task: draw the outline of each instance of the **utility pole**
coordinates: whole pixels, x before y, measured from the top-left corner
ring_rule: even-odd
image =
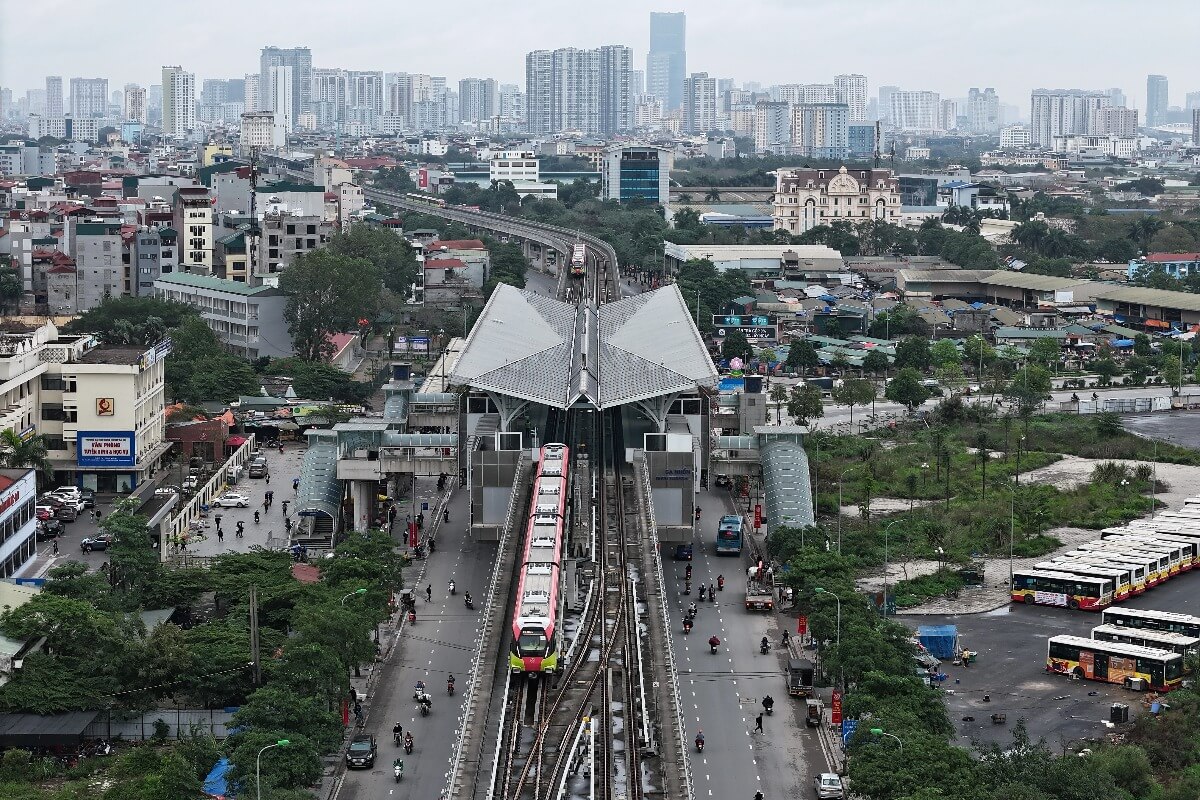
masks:
[[[260,648],[258,618],[257,587],[252,585],[249,590],[250,620],[250,641],[252,665],[252,684],[257,686],[261,684],[261,673]]]

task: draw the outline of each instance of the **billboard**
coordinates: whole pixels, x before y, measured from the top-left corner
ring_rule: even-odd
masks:
[[[778,334],[777,325],[768,325],[766,326],[727,326],[719,327],[714,331],[717,338],[723,338],[732,330],[740,330],[748,341],[765,340],[778,340]]]
[[[82,467],[133,467],[136,462],[135,435],[134,431],[80,431],[77,435],[77,466]]]

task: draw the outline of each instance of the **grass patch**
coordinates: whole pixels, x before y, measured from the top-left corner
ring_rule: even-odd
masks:
[[[999,418],[983,424],[991,441],[998,442],[1008,441],[1013,448],[1022,436],[1026,436],[1025,446],[1030,450],[1073,455],[1085,458],[1151,461],[1189,465],[1200,465],[1200,453],[1195,450],[1134,435],[1123,429],[1118,415],[1108,413],[1096,415],[1054,414],[1036,415],[1029,420],[1029,433],[1025,435],[1025,421],[1011,417]],[[956,437],[969,440],[972,435],[969,431],[957,430]]]
[[[943,568],[933,573],[899,581],[890,588],[896,607],[901,608],[908,608],[919,605],[927,599],[941,597],[961,590],[964,585],[963,579],[956,571]]]

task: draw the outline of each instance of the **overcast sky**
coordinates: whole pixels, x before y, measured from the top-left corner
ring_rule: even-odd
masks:
[[[1146,73],[1166,74],[1170,81],[1170,105],[1183,105],[1185,92],[1200,90],[1200,67],[1195,38],[1200,28],[1200,3],[1195,0],[1007,0],[998,4],[964,0],[681,0],[670,3],[639,0],[554,0],[417,2],[413,0],[250,0],[228,3],[169,0],[86,3],[81,0],[0,0],[0,83],[20,97],[27,88],[44,88],[44,76],[107,77],[113,90],[127,83],[160,84],[162,64],[179,64],[203,78],[238,77],[258,69],[261,46],[310,46],[314,66],[417,72],[446,76],[452,83],[463,77],[494,77],[504,82],[524,84],[524,55],[528,50],[621,43],[634,47],[636,68],[644,68],[650,10],[687,12],[687,69],[761,84],[830,81],[836,73],[865,73],[873,96],[880,84],[939,91],[944,97],[964,96],[970,86],[995,86],[1003,103],[1017,104],[1027,113],[1030,88],[1123,88],[1131,105],[1144,109]]]

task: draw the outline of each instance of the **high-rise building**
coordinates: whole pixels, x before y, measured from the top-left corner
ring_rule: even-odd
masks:
[[[753,130],[756,152],[763,153],[785,154],[791,143],[791,107],[789,103],[781,101],[760,101],[754,105],[754,119]]]
[[[996,134],[1000,128],[1000,103],[994,88],[989,87],[981,91],[975,87],[969,89],[966,110],[967,123],[969,132],[976,134]]]
[[[579,130],[586,134],[609,134],[632,127],[633,99],[629,93],[629,73],[632,57],[630,48],[620,45],[609,45],[593,50],[564,48],[553,51],[533,51],[526,55],[526,101],[528,130],[532,133],[546,133],[567,130]]]
[[[1147,76],[1147,95],[1145,121],[1146,127],[1155,127],[1166,123],[1168,107],[1168,81],[1167,76],[1152,74]]]
[[[244,107],[247,114],[260,110],[261,100],[261,74],[246,74],[244,77]]]
[[[686,74],[686,18],[684,12],[652,12],[650,16],[650,43],[646,64],[646,91],[664,101],[667,110],[679,109],[684,101],[684,82]]]
[[[181,66],[164,66],[162,70],[163,102],[163,118],[162,127],[165,134],[169,136],[185,136],[196,124],[195,74],[184,71]]]
[[[274,114],[274,123],[284,136],[294,130],[296,120],[294,116],[296,88],[293,67],[286,65],[278,65],[269,67],[266,80],[262,83],[269,88],[270,93],[263,98]],[[279,137],[278,132],[274,138]]]
[[[867,120],[867,80],[865,76],[857,74],[835,75],[834,84],[837,94],[837,102],[848,105],[851,121]]]
[[[1110,100],[1110,105],[1124,107],[1128,106],[1125,93],[1119,88],[1114,87],[1107,90]]]
[[[459,112],[458,119],[462,122],[480,122],[499,115],[499,95],[497,83],[494,79],[464,78],[459,81]]]
[[[771,87],[772,100],[794,104],[839,103],[839,93],[834,84],[788,84]]]
[[[849,109],[844,103],[798,104],[791,107],[791,118],[792,150],[793,154],[810,158],[834,160],[847,158],[849,144],[848,139]]]
[[[1052,147],[1054,136],[1089,133],[1096,109],[1110,105],[1110,96],[1107,91],[1095,91],[1072,89],[1035,89],[1031,95],[1031,111],[1030,136],[1031,144],[1047,148]]]
[[[886,122],[891,122],[891,113],[892,109],[891,102],[892,95],[900,90],[898,86],[887,85],[889,86],[880,86],[878,92],[878,109],[882,119]]]
[[[105,116],[107,111],[108,97],[108,80],[104,78],[89,79],[85,78],[72,78],[70,82],[70,100],[72,116],[77,119]]]
[[[694,73],[684,81],[683,104],[683,130],[692,133],[702,133],[714,130],[718,128],[717,109],[717,79],[709,77],[707,72]]]
[[[136,121],[144,124],[147,120],[147,94],[146,89],[135,84],[126,84],[124,92],[124,120],[129,121]]]
[[[1197,108],[1200,108],[1200,92],[1188,92],[1185,97],[1185,111],[1191,111]]]
[[[1200,108],[1194,108],[1192,111],[1192,146],[1200,146]]]
[[[645,89],[645,71],[641,70],[631,69],[629,75],[629,86],[630,96],[636,98],[646,94]]]
[[[948,131],[957,130],[965,124],[966,118],[964,113],[965,103],[958,99],[942,99],[939,106],[939,129]]]
[[[1094,110],[1088,132],[1093,135],[1104,136],[1136,136],[1138,128],[1138,110],[1121,107],[1103,106]]]
[[[872,158],[877,148],[877,123],[872,121],[852,122],[848,126],[848,142],[849,154],[851,158],[864,160]]]
[[[310,112],[312,60],[311,50],[307,47],[283,48],[269,46],[262,49],[260,57],[260,110],[280,110],[267,105],[277,94],[270,81],[271,67],[288,66],[292,68],[293,87],[290,93],[292,104],[289,114],[289,124],[293,124],[300,114]],[[278,125],[279,119],[278,114],[276,118]]]
[[[58,117],[64,115],[63,90],[63,80],[61,76],[48,76],[45,80],[45,105],[44,112],[46,117]]]
[[[890,94],[890,123],[896,130],[915,132],[931,132],[944,130],[940,95],[935,92],[919,90],[915,91],[896,90]]]
[[[1000,149],[1007,151],[1028,149],[1031,145],[1031,135],[1030,130],[1027,126],[1021,125],[1012,125],[1002,129],[1000,133]]]

